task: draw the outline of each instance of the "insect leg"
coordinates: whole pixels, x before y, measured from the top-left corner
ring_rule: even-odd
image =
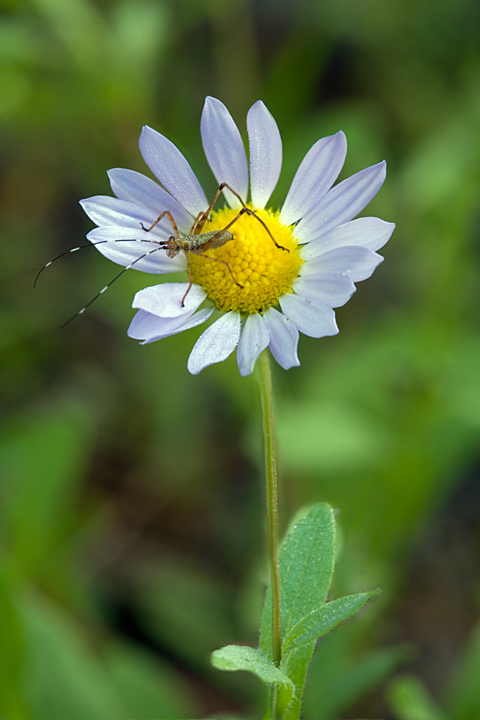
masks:
[[[199,214],[196,219],[194,223],[190,232],[190,235],[196,235],[200,234],[205,224],[209,218],[211,212],[222,191],[225,184],[221,184],[216,192],[214,197],[207,210]]]
[[[260,222],[267,232],[275,245],[279,249],[289,252],[288,248],[286,248],[278,244],[272,234],[265,222],[252,210],[244,205],[237,215],[227,226],[223,228],[221,232],[224,232],[230,228],[234,223],[238,221],[243,214],[247,214],[256,218],[258,222]]]
[[[228,183],[224,182],[222,182],[219,187],[216,197],[217,198],[224,188],[226,188],[237,197],[241,204],[245,209],[246,205],[241,197]]]
[[[247,207],[245,203],[239,194],[227,183],[223,182],[219,187],[209,210],[209,212],[225,187],[226,188],[235,195],[242,205],[242,209],[232,222],[223,229],[224,231],[231,227],[240,217],[243,214],[248,214],[256,218],[263,226],[276,246],[278,248],[289,252],[289,250],[277,243],[267,225],[254,211]]]
[[[194,223],[190,232],[190,235],[199,235],[205,224],[209,218],[210,214],[222,191],[226,188],[233,194],[234,194],[241,204],[243,208],[246,208],[245,203],[239,194],[226,182],[222,182],[219,186],[212,201],[206,211],[198,215]]]
[[[236,279],[228,263],[224,260],[206,255],[205,253],[198,250],[191,250],[195,255],[224,264],[227,268],[235,284],[239,287],[243,289],[244,286],[239,283]]]
[[[189,235],[190,236],[198,234],[197,232],[197,228],[199,223],[204,217],[205,213],[202,211],[200,211],[197,216],[190,230]],[[201,228],[205,224],[205,220],[203,220]]]
[[[150,227],[145,228],[142,222],[141,226],[146,232],[150,232],[163,218],[163,217],[167,216],[172,226],[175,236],[177,239],[180,237],[178,229],[175,221],[171,212],[167,210],[161,213],[158,218],[154,221]]]
[[[208,219],[213,208],[224,188],[226,188],[235,195],[242,205],[244,207],[246,207],[244,202],[240,195],[227,184],[224,182],[219,185],[212,201],[206,211],[198,215],[194,223],[190,232],[190,235],[199,235]]]
[[[186,259],[189,278],[189,284],[187,289],[181,301],[181,307],[184,307],[184,302],[192,286],[193,282],[191,271],[190,263],[188,255],[188,250],[185,249],[184,251]]]

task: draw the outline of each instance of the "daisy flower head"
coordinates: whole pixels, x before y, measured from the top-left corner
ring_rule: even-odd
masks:
[[[138,144],[145,162],[161,185],[138,172],[117,168],[108,172],[114,196],[99,196],[80,201],[85,211],[98,226],[86,236],[104,256],[123,266],[151,273],[163,274],[188,269],[190,283],[161,283],[137,292],[132,306],[138,310],[128,330],[129,336],[148,344],[207,322],[214,312],[220,314],[198,339],[188,359],[188,370],[193,374],[214,363],[224,360],[236,349],[239,372],[244,376],[251,374],[260,353],[268,346],[275,360],[285,369],[300,365],[297,352],[299,333],[318,338],[338,333],[334,308],[344,305],[356,290],[354,283],[368,278],[383,258],[375,252],[387,242],[396,225],[371,216],[354,219],[378,192],[386,176],[385,160],[359,172],[334,186],[345,160],[347,144],[343,131],[317,141],[302,160],[280,212],[266,207],[279,178],[282,162],[282,143],[277,124],[262,101],[255,102],[247,114],[249,161],[238,129],[226,107],[218,100],[207,96],[201,119],[201,134],[206,158],[226,200],[225,208],[211,208],[194,173],[184,156],[167,138],[145,125]]]

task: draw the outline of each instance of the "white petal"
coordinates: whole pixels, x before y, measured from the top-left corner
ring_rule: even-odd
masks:
[[[324,272],[341,273],[349,275],[354,282],[364,280],[370,277],[378,265],[383,261],[383,257],[366,248],[353,246],[336,248],[310,260],[302,266],[302,274],[303,276],[319,272]]]
[[[263,209],[275,187],[279,177],[282,164],[282,141],[276,122],[262,101],[257,101],[250,109],[247,115],[247,127],[249,140],[250,162],[251,197],[254,208]]]
[[[185,316],[163,318],[144,310],[139,310],[132,320],[127,332],[128,336],[134,339],[151,342],[155,339],[168,335],[174,331],[185,323]]]
[[[300,365],[298,357],[297,349],[299,337],[299,333],[297,328],[292,321],[273,308],[269,308],[263,315],[265,321],[270,332],[270,340],[269,347],[272,354],[279,365],[285,369]]]
[[[270,336],[268,328],[262,316],[258,314],[253,314],[248,316],[244,326],[238,346],[237,353],[237,361],[241,376],[250,375],[253,371],[256,361],[261,353],[269,345]]]
[[[351,297],[356,290],[355,286],[349,276],[339,273],[323,272],[311,274],[297,278],[292,284],[292,287],[297,294],[304,298],[309,298],[321,301],[334,308],[344,305]]]
[[[300,247],[300,252],[302,259],[307,260],[315,257],[335,248],[346,246],[362,246],[374,251],[378,250],[386,244],[395,228],[395,224],[387,222],[375,217],[366,217],[353,220],[336,227],[322,235],[316,240]]]
[[[196,343],[188,360],[188,369],[190,373],[195,375],[211,364],[225,360],[233,351],[237,345],[240,337],[241,323],[240,314],[235,312],[229,312],[221,317],[202,334]]]
[[[117,225],[128,228],[137,229],[141,229],[141,223],[149,222],[146,218],[147,212],[150,218],[153,214],[149,213],[147,209],[133,202],[128,201],[109,196],[95,196],[79,201],[80,205],[91,220],[98,226],[110,226]]]
[[[227,182],[246,202],[248,190],[248,165],[244,145],[239,131],[232,117],[223,103],[213,97],[206,97],[201,120],[201,132],[204,151],[211,169],[218,183]],[[227,190],[223,190],[225,197],[231,208],[238,208],[242,205],[237,198]]]
[[[160,245],[156,239],[150,240],[143,230],[127,230],[121,227],[111,227],[101,226],[89,232],[87,238],[97,249],[100,253],[115,263],[125,266],[131,265],[135,269],[143,272],[160,274],[181,271],[186,268],[185,256],[182,252],[174,258],[168,258],[164,247]]]
[[[304,216],[295,229],[295,235],[303,242],[310,242],[317,239],[321,235],[336,226],[352,219],[368,204],[383,184],[386,173],[386,162],[382,162],[361,171],[343,181],[331,189],[323,198],[308,214]]]
[[[214,306],[203,308],[194,313],[185,323],[173,331],[163,335],[146,340],[141,344],[148,344],[172,335],[180,333],[202,324],[209,319],[214,311]]]
[[[155,217],[167,210],[171,212],[181,234],[188,235],[192,225],[192,217],[176,199],[162,188],[153,180],[142,174],[131,170],[120,168],[115,168],[108,171],[109,180],[114,194],[120,199],[136,203],[141,206],[150,209]],[[168,232],[173,235],[172,226],[168,223]]]
[[[109,196],[95,196],[90,198],[79,201],[83,209],[92,221],[99,226],[117,226],[136,231],[140,231],[146,238],[150,237],[165,240],[174,233],[167,216],[148,233],[142,229],[142,223],[147,229],[157,219],[158,215],[151,208],[147,208],[136,203]]]
[[[343,132],[339,131],[334,135],[318,140],[306,154],[296,173],[279,217],[280,222],[289,225],[296,222],[309,212],[321,199],[335,182],[343,166],[347,150],[347,141]]]
[[[139,147],[145,161],[153,173],[171,195],[175,197],[190,213],[195,218],[199,212],[206,210],[208,203],[201,187],[191,167],[181,152],[177,149],[175,145],[162,135],[148,126],[144,126],[139,141]]]
[[[142,344],[149,344],[169,336],[185,331],[205,322],[213,313],[214,307],[200,309],[194,313],[185,321],[185,318],[162,318],[142,310],[139,310],[134,317],[128,331],[128,336],[137,339],[142,340]]]
[[[132,307],[144,310],[163,318],[169,318],[189,315],[196,310],[203,301],[207,295],[201,286],[196,285],[192,285],[184,301],[184,308],[180,303],[188,287],[188,283],[165,283],[148,287],[136,293]]]
[[[332,308],[326,304],[319,301],[312,300],[289,293],[280,298],[280,304],[283,312],[296,326],[298,330],[306,335],[317,338],[334,335],[339,332],[335,319],[335,314]]]

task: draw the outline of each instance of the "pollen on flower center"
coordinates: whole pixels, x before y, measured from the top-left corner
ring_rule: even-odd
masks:
[[[260,210],[255,212],[267,226],[278,244],[289,251],[276,247],[268,233],[263,226],[255,217],[245,214],[229,229],[234,238],[219,248],[207,250],[205,257],[189,253],[193,282],[202,286],[217,308],[224,311],[234,310],[246,314],[261,313],[270,307],[275,307],[283,294],[290,292],[293,280],[297,277],[302,261],[297,251],[298,241],[293,235],[291,229],[279,222],[278,215],[264,210]],[[211,220],[203,226],[202,233],[224,229],[238,214],[238,210],[224,208],[212,214]],[[233,279],[225,263],[227,263],[236,282]]]

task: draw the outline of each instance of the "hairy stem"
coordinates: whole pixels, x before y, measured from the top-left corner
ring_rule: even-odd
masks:
[[[280,572],[278,556],[278,524],[277,479],[276,454],[273,411],[273,393],[270,366],[269,352],[266,348],[259,357],[258,364],[262,411],[265,454],[266,489],[267,539],[271,579],[272,613],[272,653],[275,664],[279,666],[281,658],[281,601]]]

